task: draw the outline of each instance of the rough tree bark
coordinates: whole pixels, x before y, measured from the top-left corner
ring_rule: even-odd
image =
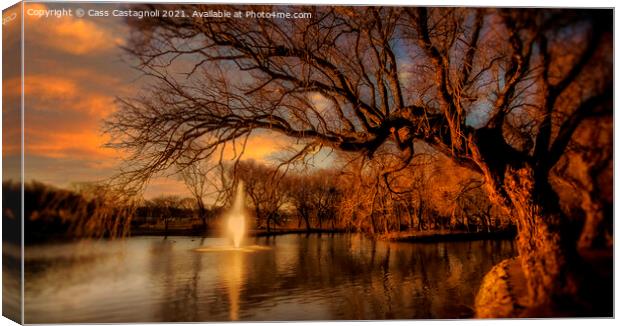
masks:
[[[522,270],[526,279],[529,296],[529,303],[532,307],[541,306],[552,309],[557,305],[564,305],[563,310],[566,306],[577,293],[578,287],[576,276],[569,266],[576,266],[577,258],[575,243],[572,239],[571,231],[566,226],[566,220],[559,207],[557,197],[546,180],[537,180],[531,167],[524,167],[517,170],[508,169],[506,179],[506,189],[509,197],[514,207],[515,216],[517,220],[518,234],[517,242]]]

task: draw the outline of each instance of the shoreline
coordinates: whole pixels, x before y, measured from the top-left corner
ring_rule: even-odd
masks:
[[[215,237],[222,235],[215,230],[187,229],[168,229],[167,232],[162,229],[138,229],[134,230],[131,230],[128,237],[139,236],[192,236]],[[313,229],[309,230],[305,229],[286,229],[277,229],[269,231],[261,229],[257,230],[248,230],[246,234],[247,236],[256,237],[266,237],[291,234],[331,234],[356,233],[345,229]]]
[[[303,235],[322,234],[331,235],[335,234],[358,233],[376,240],[391,242],[420,243],[457,242],[466,241],[489,240],[514,240],[516,236],[516,230],[506,230],[486,232],[470,232],[445,230],[427,231],[407,231],[378,235],[370,235],[345,229],[283,229],[285,228],[268,231],[263,229],[247,231],[246,236],[258,238],[271,237],[294,234]],[[218,229],[214,229],[208,230],[183,228],[176,229],[172,228],[167,230],[156,228],[151,229],[143,228],[137,228],[128,232],[126,238],[145,236],[162,237],[220,237],[222,236]],[[58,242],[75,241],[89,238],[74,238],[57,235],[38,236],[36,241],[30,241],[26,244],[41,244]],[[95,237],[91,239],[107,239],[110,237]]]
[[[487,240],[511,240],[515,239],[517,234],[516,230],[507,229],[507,230],[485,232],[483,231],[475,232],[453,231],[446,231],[444,230],[432,231],[401,232],[382,235],[378,236],[378,239],[387,241],[398,242],[409,242],[413,243],[426,242],[438,242],[447,241],[451,242],[464,241]]]
[[[479,240],[514,240],[517,234],[516,230],[509,229],[505,230],[484,232],[472,232],[441,230],[433,231],[427,231],[401,232],[372,236],[366,235],[377,240],[393,242],[408,242],[413,243],[436,242],[474,241]],[[257,230],[249,230],[246,235],[252,237],[258,238],[294,234],[328,234],[363,233],[352,231],[345,229],[278,229],[269,231],[261,229]],[[140,229],[131,231],[129,237],[137,236],[191,236],[214,237],[221,236],[214,230],[205,231],[196,229],[169,229],[166,235],[163,229]]]

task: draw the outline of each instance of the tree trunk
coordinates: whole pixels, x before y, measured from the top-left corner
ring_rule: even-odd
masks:
[[[311,231],[311,227],[309,217],[309,215],[305,215],[307,216],[304,216],[304,218],[306,226],[307,231]]]
[[[542,315],[566,312],[574,306],[578,287],[575,275],[571,269],[575,267],[577,257],[575,244],[572,240],[563,215],[559,207],[557,196],[548,183],[546,178],[535,178],[533,169],[526,167],[516,170],[508,170],[506,174],[505,185],[506,192],[511,201],[516,215],[518,230],[517,242],[520,264],[524,275],[529,296],[527,305]]]
[[[202,222],[203,230],[207,230],[207,213],[203,203],[201,199],[197,199],[197,203],[199,211],[199,215]]]
[[[484,228],[486,232],[490,232],[490,228],[488,219],[484,212],[481,212],[479,216],[480,216],[481,223],[483,228]],[[477,231],[479,231],[478,229]]]
[[[256,203],[255,205],[255,219],[256,227],[257,229],[261,227],[262,225],[260,218],[261,220],[261,214],[259,206]]]
[[[168,225],[169,221],[167,217],[164,217],[164,237],[166,238],[168,235]]]
[[[413,229],[414,228],[414,224],[413,215],[411,211],[413,209],[409,206],[411,205],[407,205],[406,209],[408,214],[409,220],[409,229]]]
[[[590,249],[608,245],[605,240],[604,223],[604,214],[602,204],[592,198],[592,197],[589,193],[584,196],[581,206],[585,214],[585,219],[582,231],[578,243],[578,248],[583,249]]]
[[[370,216],[371,220],[372,232],[373,235],[376,234],[377,230],[376,220],[375,219],[375,215],[373,211],[371,209]]]
[[[418,212],[417,216],[418,220],[418,231],[422,231],[423,227],[423,216],[422,218],[423,212],[423,205],[421,201],[420,202],[418,208]]]

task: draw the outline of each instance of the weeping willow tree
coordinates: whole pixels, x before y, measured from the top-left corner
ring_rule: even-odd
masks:
[[[527,281],[527,305],[547,307],[571,301],[581,290],[575,232],[559,204],[560,197],[549,182],[553,168],[563,158],[583,121],[612,115],[612,16],[610,10],[586,10],[341,7],[295,7],[286,9],[311,13],[312,19],[247,19],[215,18],[203,19],[171,18],[128,21],[132,32],[126,50],[150,82],[137,97],[120,99],[118,111],[108,121],[108,131],[113,138],[110,146],[128,151],[131,168],[124,174],[129,180],[140,183],[180,162],[188,165],[205,160],[217,160],[226,147],[242,148],[252,133],[269,130],[297,140],[300,145],[292,159],[314,154],[318,148],[360,153],[372,160],[379,147],[399,158],[393,166],[385,167],[384,180],[389,183],[389,174],[409,166],[420,144],[483,176],[488,198],[512,216],[518,226],[519,263]],[[189,5],[182,8],[191,13],[215,8]],[[255,11],[284,10],[280,7],[251,7]],[[226,6],[218,9],[233,11],[249,8]],[[599,209],[597,205],[590,205],[588,211]]]

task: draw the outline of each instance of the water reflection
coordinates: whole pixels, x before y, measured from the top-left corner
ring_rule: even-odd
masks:
[[[195,252],[195,248],[227,245],[225,239],[167,238],[133,238],[122,241],[104,241],[27,247],[26,252],[26,322],[105,322],[267,320],[458,318],[471,316],[474,296],[484,273],[500,260],[516,254],[511,241],[484,241],[437,244],[408,244],[375,242],[358,235],[290,235],[269,238],[247,239],[256,245],[269,246],[273,250],[205,252]]]
[[[228,290],[229,307],[230,311],[229,316],[229,320],[235,321],[239,319],[239,310],[240,288],[243,281],[243,252],[237,252],[233,252],[225,258],[226,264],[221,266],[222,278],[226,283]]]

